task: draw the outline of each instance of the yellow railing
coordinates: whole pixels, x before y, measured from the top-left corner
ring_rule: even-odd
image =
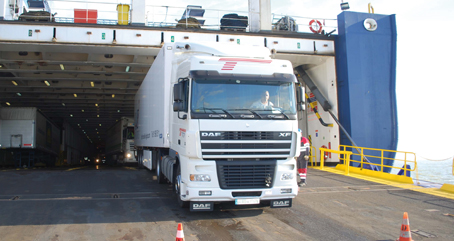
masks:
[[[323,171],[324,167],[324,153],[327,152],[336,153],[342,155],[343,155],[343,159],[346,167],[345,170],[345,174],[348,175],[349,175],[350,157],[352,154],[352,152],[350,151],[340,151],[329,149],[323,148],[319,148],[319,149],[321,152],[320,167]]]
[[[359,156],[361,161],[355,160],[350,160],[350,162],[356,162],[360,164],[361,170],[364,166],[366,164],[374,165],[380,167],[380,171],[383,172],[384,167],[397,169],[404,170],[404,176],[407,171],[417,171],[416,154],[412,152],[408,152],[389,150],[372,148],[358,147],[354,146],[340,145],[339,148],[342,151],[346,151],[347,148],[351,148],[352,150],[356,150],[360,153],[352,152],[352,156]],[[384,160],[388,160],[401,161],[403,162],[403,167],[390,166],[384,164]],[[395,153],[396,156],[403,156],[403,159],[397,158],[393,158],[385,157],[385,154],[389,153]],[[380,159],[380,163],[371,163],[367,162],[367,158],[373,158]],[[406,164],[413,164],[413,168],[408,169]],[[345,156],[338,158],[345,161]],[[414,160],[409,160],[410,157]]]
[[[316,148],[314,146],[310,146],[310,149],[309,160],[311,164],[310,166],[314,167],[316,164],[316,157],[317,157],[316,155],[317,151],[316,153]]]

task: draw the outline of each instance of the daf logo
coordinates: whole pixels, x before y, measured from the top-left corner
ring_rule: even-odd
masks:
[[[219,132],[203,132],[200,134],[204,137],[217,137],[221,136],[221,133]]]
[[[291,136],[291,133],[287,132],[285,133],[279,133],[279,137],[287,137]]]
[[[196,209],[211,209],[211,204],[207,203],[208,204],[193,204],[193,208]]]
[[[290,204],[290,202],[288,201],[274,201],[273,204],[275,206],[289,206]]]

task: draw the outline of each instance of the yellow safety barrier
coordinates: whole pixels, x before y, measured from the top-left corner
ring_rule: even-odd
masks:
[[[321,152],[321,158],[320,165],[320,169],[324,170],[324,152],[328,152],[340,154],[345,156],[344,157],[343,159],[346,166],[345,171],[345,175],[349,175],[350,157],[352,154],[352,152],[350,151],[340,151],[323,148],[319,148],[319,149]]]
[[[317,164],[316,163],[314,160],[316,160],[316,148],[314,146],[310,146],[310,150],[309,159],[312,167],[313,167]]]
[[[385,167],[389,167],[388,168],[404,170],[404,175],[409,171],[416,171],[416,177],[417,175],[417,169],[416,154],[412,152],[407,152],[390,150],[371,148],[344,145],[340,145],[339,148],[341,151],[345,151],[347,148],[356,149],[361,153],[351,153],[355,156],[360,156],[360,161],[354,160],[349,161],[354,162],[360,163],[359,168],[363,169],[365,164],[369,164],[365,158],[375,158],[380,159],[380,163],[371,163],[371,165],[379,166],[382,173]],[[402,162],[404,163],[403,167],[390,166],[384,164],[384,160],[404,161]],[[397,155],[403,155],[405,159],[392,158],[384,157],[388,153],[394,153]],[[414,164],[412,169],[407,169],[407,164]],[[345,157],[341,158],[340,156],[339,160],[344,160]],[[409,160],[410,157],[414,160]],[[369,154],[365,154],[365,150],[367,153]]]

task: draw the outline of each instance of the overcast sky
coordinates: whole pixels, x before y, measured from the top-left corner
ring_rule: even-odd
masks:
[[[454,111],[452,110],[454,101],[454,76],[452,72],[454,51],[452,26],[454,26],[454,1],[440,0],[425,1],[421,0],[404,1],[388,0],[349,0],[350,11],[361,12],[367,12],[369,1],[377,14],[396,14],[397,28],[397,94],[399,133],[398,150],[415,152],[420,157],[425,157],[431,159],[442,159],[454,156]],[[272,13],[315,18],[336,19],[340,11],[340,1],[332,0],[271,0]],[[188,5],[199,5],[207,9],[221,9],[248,12],[248,0],[230,0],[226,1],[202,0],[168,0],[160,4],[150,0],[147,4],[181,7]],[[129,1],[117,1],[117,3],[129,3]]]

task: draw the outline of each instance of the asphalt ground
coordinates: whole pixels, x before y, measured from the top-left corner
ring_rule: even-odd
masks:
[[[272,209],[268,206],[236,206],[232,203],[217,204],[213,212],[191,212],[178,206],[171,185],[157,185],[155,173],[147,170],[130,167],[111,167],[102,165],[72,168],[34,169],[0,169],[0,240],[175,240],[177,223],[183,223],[185,240],[360,240],[396,240],[399,236],[404,211],[408,213],[413,240],[454,240],[454,200],[396,187],[313,169],[309,169],[307,186],[302,187],[291,208]]]

